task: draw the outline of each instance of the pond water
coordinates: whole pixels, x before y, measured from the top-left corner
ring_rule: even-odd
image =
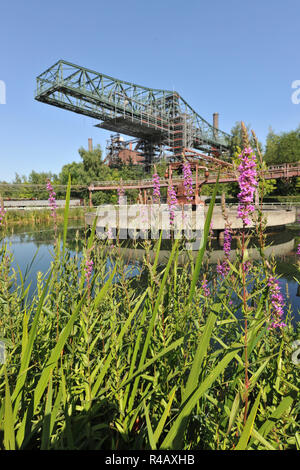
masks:
[[[52,226],[48,224],[40,224],[33,226],[22,226],[14,227],[13,232],[8,235],[5,240],[9,243],[10,250],[13,254],[13,266],[16,271],[19,267],[23,275],[27,275],[26,285],[31,282],[31,292],[34,291],[36,283],[36,275],[38,271],[46,273],[53,258],[53,248],[54,234]],[[300,226],[291,226],[268,234],[267,240],[268,244],[272,243],[272,248],[269,253],[275,256],[277,263],[277,274],[281,276],[280,281],[282,293],[285,298],[289,297],[296,323],[299,319],[300,303],[300,289],[298,283],[295,279],[299,279],[299,273],[295,265],[297,261],[296,248],[299,242]],[[130,259],[127,269],[128,276],[135,276],[139,274],[139,264],[143,258],[144,252],[142,249],[136,250],[127,247],[121,252],[125,260]],[[82,238],[84,235],[84,228],[81,222],[72,221],[68,230],[68,235],[67,239],[70,250],[75,250],[76,243],[75,238],[77,230]],[[213,250],[210,262],[215,263],[222,254],[222,246],[215,240],[213,244]],[[161,255],[159,260],[160,264],[164,265],[169,256],[169,251],[163,247],[161,251]],[[234,251],[232,251],[232,257],[234,260]],[[109,271],[110,267],[108,263],[107,270]],[[197,252],[192,253],[195,257]]]

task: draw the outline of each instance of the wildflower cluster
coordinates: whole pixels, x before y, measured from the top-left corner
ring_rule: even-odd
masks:
[[[238,166],[239,176],[238,181],[240,189],[238,196],[239,201],[238,210],[238,217],[242,219],[244,225],[250,225],[251,223],[249,216],[255,209],[252,203],[255,190],[257,186],[256,157],[251,147],[247,147],[249,148],[245,148],[239,156],[240,161],[240,165]]]
[[[51,211],[51,215],[55,220],[56,218],[56,211],[57,207],[56,202],[56,197],[55,199],[56,194],[53,189],[53,188],[49,179],[47,181],[47,186],[46,186],[49,193],[49,197],[48,199]]]
[[[161,194],[160,193],[160,182],[159,175],[156,173],[154,173],[152,177],[153,185],[153,202],[155,203],[159,203],[160,201]]]
[[[193,199],[193,184],[192,173],[191,168],[189,162],[184,162],[183,167],[184,182],[184,186],[185,190],[184,193],[188,201],[192,201]]]
[[[168,187],[168,203],[170,215],[170,224],[173,225],[175,216],[175,212],[174,211],[178,202],[177,199],[176,192],[173,186],[174,185],[172,185]]]
[[[224,242],[223,249],[225,257],[224,261],[220,264],[217,265],[217,272],[220,276],[225,277],[228,273],[230,269],[228,262],[229,256],[230,254],[232,237],[230,228],[227,225],[224,232]]]
[[[281,320],[284,312],[284,302],[283,297],[280,291],[280,286],[279,288],[278,280],[274,277],[270,277],[268,281],[269,291],[270,289],[270,298],[272,310],[272,317],[273,315],[272,321],[268,329],[275,328],[281,328],[287,325]]]

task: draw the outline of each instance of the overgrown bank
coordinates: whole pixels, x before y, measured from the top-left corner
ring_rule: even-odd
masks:
[[[94,229],[85,243],[81,263],[78,248],[72,256],[66,245],[68,213],[66,209],[62,236],[56,240],[50,273],[39,273],[36,294],[30,302],[21,275],[10,271],[10,254],[6,245],[1,244],[0,309],[1,342],[5,345],[6,357],[0,371],[0,446],[4,449],[83,449],[136,450],[141,449],[280,450],[300,448],[299,424],[299,369],[293,348],[299,332],[292,325],[290,307],[285,307],[284,328],[274,328],[274,280],[276,268],[274,260],[269,263],[263,257],[264,246],[263,233],[259,250],[262,256],[259,262],[248,260],[245,248],[246,240],[240,245],[236,262],[227,264],[226,273],[217,277],[215,271],[203,264],[204,249],[209,247],[209,233],[216,187],[205,224],[204,240],[195,264],[191,261],[181,268],[176,261],[184,246],[180,240],[175,240],[166,268],[158,265],[160,239],[156,244],[157,258],[151,264],[147,258],[148,242],[144,242],[145,255],[143,267],[138,277],[130,278],[115,241],[97,242]],[[104,249],[109,244],[109,253]]]

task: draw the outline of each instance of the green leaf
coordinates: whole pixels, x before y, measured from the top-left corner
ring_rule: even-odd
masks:
[[[23,388],[26,378],[34,342],[37,332],[38,323],[40,315],[44,302],[49,283],[52,275],[52,270],[51,270],[41,295],[34,317],[28,338],[27,340],[25,337],[26,344],[26,348],[24,344],[23,347],[24,350],[21,357],[21,363],[14,391],[12,395],[12,401],[14,404],[14,417],[16,417],[18,410],[19,405],[21,398],[21,392]]]
[[[252,433],[252,437],[259,441],[260,443],[264,445],[266,449],[271,450],[276,450],[260,433],[253,428]]]
[[[52,385],[52,373],[50,376],[48,387],[48,391],[46,399],[45,410],[43,420],[43,426],[41,442],[41,450],[46,450],[49,448],[50,440],[50,427],[51,419],[52,397],[52,392],[53,394]]]
[[[214,313],[211,312],[207,320],[205,325],[204,330],[200,338],[198,345],[190,372],[187,382],[185,390],[182,397],[182,404],[190,396],[196,388],[198,384],[199,376],[201,372],[201,367],[202,363],[207,351],[212,333],[217,317]]]
[[[298,451],[299,449],[300,451],[300,435],[297,431],[295,434],[296,447]]]
[[[145,401],[143,402],[147,428],[148,434],[149,442],[152,450],[156,450],[156,444],[154,438],[153,432],[149,415],[148,407],[146,406]]]
[[[237,393],[234,400],[230,413],[228,427],[226,434],[228,435],[230,432],[235,419],[239,409],[240,403],[240,394],[238,391]]]
[[[170,412],[177,388],[176,384],[171,391],[169,396],[169,400],[165,407],[165,409],[161,417],[156,429],[154,433],[154,440],[156,446],[164,427],[165,423]]]
[[[66,197],[64,213],[64,224],[63,239],[62,256],[64,260],[65,249],[66,247],[66,242],[68,226],[69,210],[70,197],[71,185],[71,177],[69,173],[67,189],[66,193]]]
[[[50,357],[47,362],[42,371],[42,373],[34,392],[34,402],[33,411],[35,412],[39,404],[46,387],[49,381],[50,375],[56,364],[59,358],[64,346],[67,339],[72,329],[74,323],[81,309],[81,307],[85,298],[85,294],[81,299],[68,321],[67,325],[63,329],[60,334],[57,342],[50,355]]]
[[[269,357],[259,368],[251,377],[249,381],[249,388],[248,392],[250,393],[254,387],[258,379],[265,368],[267,366],[270,359]]]
[[[291,407],[294,400],[291,396],[287,396],[282,399],[282,400],[278,406],[272,414],[259,429],[258,432],[264,437],[266,437],[271,430],[273,429],[276,422],[283,414],[284,413]]]
[[[203,234],[197,256],[194,270],[190,289],[187,301],[187,304],[190,303],[194,295],[195,289],[196,284],[198,280],[203,259],[206,248],[210,228],[211,220],[215,202],[216,194],[217,194],[220,172],[219,170],[218,174],[214,189],[209,206],[206,217]]]
[[[134,317],[138,311],[145,297],[148,292],[148,288],[142,295],[136,304],[135,308],[131,312],[123,326],[116,340],[116,345],[119,345],[121,343],[122,339],[130,325]],[[95,397],[107,372],[113,358],[113,354],[114,353],[110,352],[106,359],[94,385],[92,389],[92,396]]]
[[[12,401],[10,393],[9,384],[7,374],[6,367],[4,367],[5,379],[5,403],[4,426],[4,448],[7,450],[15,450],[15,442],[14,421],[12,405]]]
[[[177,253],[177,248],[179,241],[177,238],[173,244],[171,253],[166,267],[164,273],[157,296],[155,304],[153,309],[152,316],[149,323],[148,329],[141,356],[139,363],[139,369],[142,368],[145,361],[150,342],[153,332],[153,330],[158,310],[161,303],[161,299],[163,295],[164,289],[167,282],[168,277],[171,266],[176,253]],[[129,410],[131,410],[133,405],[136,394],[138,389],[139,377],[137,377],[133,386],[133,387],[129,402]]]

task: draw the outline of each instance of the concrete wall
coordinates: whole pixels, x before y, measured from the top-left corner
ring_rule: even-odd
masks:
[[[23,200],[16,201],[10,200],[12,201],[4,201],[4,205],[5,209],[9,210],[26,209],[45,209],[50,208],[48,200],[27,200],[21,201]],[[80,199],[75,199],[77,200],[70,200],[70,207],[77,207],[81,205],[80,203]],[[65,200],[58,200],[57,199],[56,204],[58,208],[62,208],[65,207]]]

